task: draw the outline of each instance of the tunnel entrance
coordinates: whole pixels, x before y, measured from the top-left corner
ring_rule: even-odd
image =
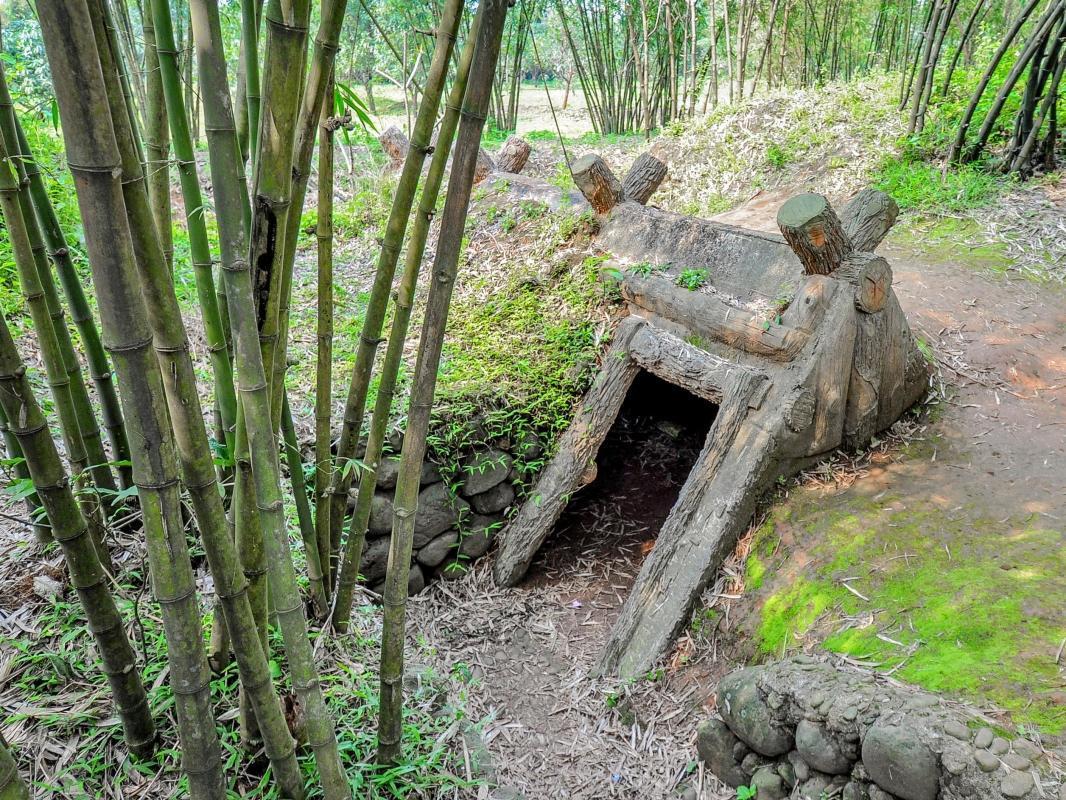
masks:
[[[573,495],[530,569],[530,580],[537,582],[590,572],[611,574],[611,588],[628,590],[676,501],[702,448],[719,407],[643,370],[636,377],[597,455],[595,479]]]

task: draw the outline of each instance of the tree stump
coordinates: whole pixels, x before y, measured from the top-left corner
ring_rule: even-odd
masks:
[[[389,158],[392,167],[400,166],[406,157],[409,147],[409,141],[407,136],[396,126],[389,126],[379,137],[379,141],[384,151]]]
[[[479,148],[475,169],[473,183],[476,185],[483,181],[496,170],[496,165],[493,160],[483,148]]]
[[[826,198],[816,194],[802,194],[789,199],[779,210],[777,220],[782,234],[803,265],[805,273],[809,275],[817,274],[828,275],[835,271],[843,260],[854,248],[844,231],[839,219]]]
[[[609,167],[599,155],[589,154],[578,159],[572,166],[574,182],[597,214],[605,214],[622,199],[622,186]]]
[[[658,188],[666,176],[668,168],[664,162],[647,151],[636,159],[622,182],[622,191],[624,198],[645,205],[651,196]]]
[[[872,252],[883,239],[896,221],[899,211],[898,205],[888,194],[872,188],[868,188],[859,192],[845,205],[840,214],[840,220],[845,233],[851,242],[855,250],[862,252]]]
[[[511,136],[505,142],[497,156],[496,165],[499,171],[517,174],[521,173],[529,158],[531,151],[531,145],[525,140],[517,136]]]

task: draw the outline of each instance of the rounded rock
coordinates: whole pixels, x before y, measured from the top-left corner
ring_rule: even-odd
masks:
[[[724,677],[718,687],[719,710],[726,723],[734,733],[756,751],[770,757],[782,755],[793,749],[793,735],[789,730],[778,725],[760,696],[756,683],[759,672],[758,668],[745,668]]]
[[[871,727],[867,733],[862,745],[862,761],[876,784],[904,800],[936,800],[939,788],[940,773],[936,758],[913,728],[879,723]]]
[[[1034,781],[1032,775],[1028,772],[1012,772],[1003,779],[1000,784],[1000,790],[1003,795],[1008,798],[1024,798],[1034,787]]]
[[[943,730],[945,734],[961,741],[968,742],[971,738],[969,728],[958,720],[953,719],[944,723]]]
[[[979,748],[986,749],[990,747],[994,739],[994,734],[992,730],[986,727],[987,728],[981,728],[977,733],[974,740],[974,745]]]
[[[976,762],[981,771],[988,773],[994,772],[1000,767],[1000,761],[994,754],[986,750],[977,750],[974,756]]]
[[[747,779],[733,755],[735,746],[740,742],[723,720],[709,719],[698,727],[696,745],[699,756],[716,776],[725,783],[733,787],[744,785]]]
[[[1041,757],[1043,753],[1040,747],[1034,743],[1026,739],[1018,738],[1012,744],[1012,748],[1014,752],[1033,760]]]
[[[764,767],[757,770],[752,777],[750,786],[756,790],[756,797],[760,800],[785,800],[788,794],[781,777],[770,767]]]
[[[1009,767],[1014,770],[1022,771],[1027,770],[1031,767],[1031,760],[1017,753],[1010,753],[1003,757],[1003,762]]]
[[[807,719],[802,719],[797,726],[795,734],[795,748],[809,765],[822,772],[833,775],[850,773],[851,762],[842,752],[838,745],[821,726]]]
[[[1002,756],[1009,752],[1010,748],[1010,743],[1002,737],[995,737],[992,742],[989,748],[991,752],[998,756]]]

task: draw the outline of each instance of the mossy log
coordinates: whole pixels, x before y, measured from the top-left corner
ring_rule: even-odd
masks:
[[[653,194],[659,187],[667,174],[667,164],[647,151],[636,159],[622,182],[622,194],[627,199],[645,205]]]

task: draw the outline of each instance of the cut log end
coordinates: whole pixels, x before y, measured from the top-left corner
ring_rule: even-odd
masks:
[[[607,214],[622,198],[622,186],[609,167],[599,155],[589,154],[572,163],[572,170],[575,183],[597,214]]]
[[[622,185],[622,193],[625,198],[644,205],[658,188],[667,175],[667,165],[661,160],[647,151],[636,159],[624,179]]]
[[[499,171],[516,174],[520,174],[528,161],[531,151],[531,145],[525,140],[517,136],[511,136],[505,142],[498,154],[496,161],[496,166]]]
[[[826,198],[816,194],[802,194],[789,199],[779,210],[777,221],[782,234],[801,262],[806,274],[831,274],[854,248],[844,231],[839,219]]]
[[[396,126],[389,126],[379,137],[379,141],[385,153],[389,157],[392,167],[399,166],[405,160],[409,147],[409,141],[407,136]]]

